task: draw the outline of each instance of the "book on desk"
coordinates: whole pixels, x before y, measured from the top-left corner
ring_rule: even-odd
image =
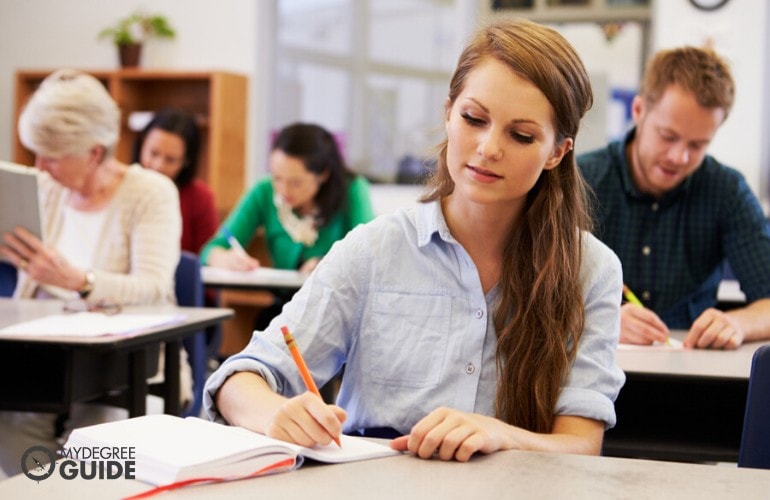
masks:
[[[400,454],[386,445],[359,437],[341,436],[341,448],[334,444],[308,448],[271,438],[240,427],[224,425],[194,417],[183,418],[170,415],[149,415],[75,429],[64,446],[65,457],[78,460],[78,450],[98,448],[132,448],[135,452],[135,479],[155,485],[180,485],[227,481],[297,469],[306,458],[328,463],[340,463],[392,456]]]

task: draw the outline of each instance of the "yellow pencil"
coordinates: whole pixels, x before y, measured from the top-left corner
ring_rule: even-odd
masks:
[[[287,326],[282,326],[281,329],[285,341],[295,363],[306,386],[309,391],[315,394],[320,398],[322,397],[299,350],[293,337]],[[341,448],[341,443],[339,437],[334,437],[334,442]]]

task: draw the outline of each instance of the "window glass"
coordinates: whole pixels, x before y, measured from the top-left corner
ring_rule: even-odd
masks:
[[[303,49],[334,54],[349,54],[351,50],[352,13],[351,0],[279,0],[278,5],[278,39],[280,45],[297,49]]]
[[[369,57],[376,62],[399,64],[422,69],[442,69],[450,71],[457,58],[454,24],[454,5],[450,2],[438,2],[434,0],[371,0],[370,5]]]

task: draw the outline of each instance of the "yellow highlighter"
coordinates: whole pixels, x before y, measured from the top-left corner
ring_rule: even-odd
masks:
[[[635,305],[640,307],[644,307],[643,303],[637,297],[628,286],[624,284],[623,287],[623,294],[627,301]],[[671,341],[669,336],[666,340],[665,344],[671,346]]]
[[[627,301],[631,303],[640,307],[644,307],[643,303],[640,301],[627,285],[623,284],[623,294]]]

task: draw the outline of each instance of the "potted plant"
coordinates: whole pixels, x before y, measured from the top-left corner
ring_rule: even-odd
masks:
[[[143,42],[150,38],[173,38],[177,34],[171,26],[165,16],[157,14],[153,15],[137,12],[120,20],[114,25],[99,31],[98,38],[110,38],[119,51],[121,66],[128,67],[138,67]]]

